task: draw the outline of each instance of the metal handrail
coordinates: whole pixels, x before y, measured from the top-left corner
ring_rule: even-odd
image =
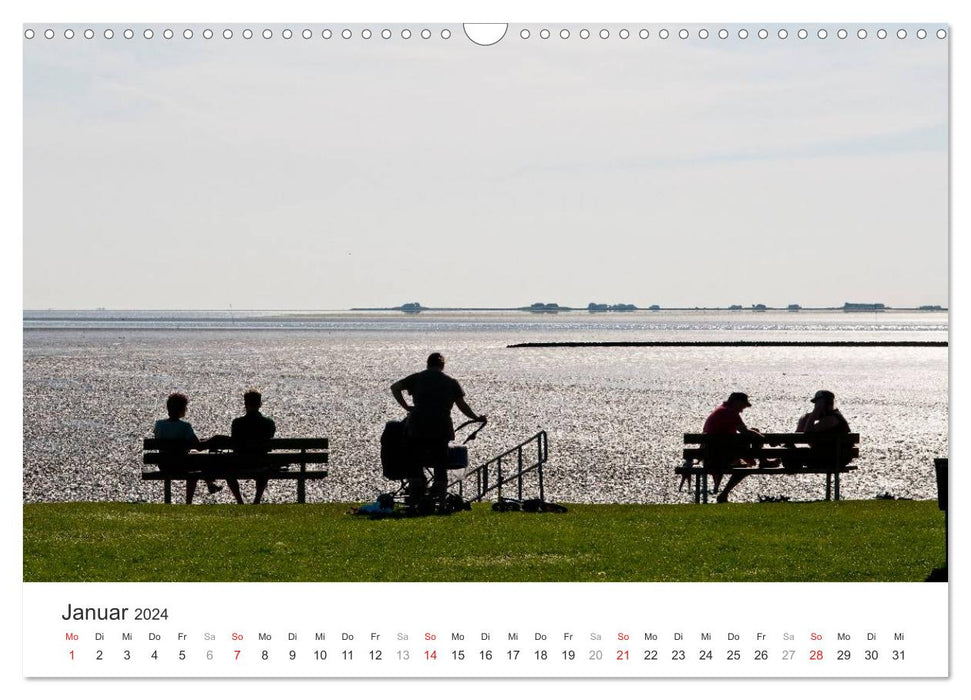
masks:
[[[465,498],[464,482],[474,476],[477,491],[466,500],[481,501],[485,495],[495,490],[498,497],[502,499],[502,487],[512,481],[517,481],[517,500],[521,502],[523,498],[523,476],[535,470],[538,474],[540,500],[544,500],[543,464],[548,460],[548,440],[545,430],[539,433],[477,467],[466,471],[462,477],[450,483],[449,487],[458,486],[460,496]],[[504,460],[508,463],[514,456],[514,472],[503,477]],[[523,452],[532,452],[532,448],[526,449],[535,442],[535,461],[530,462],[530,457]],[[494,478],[490,478],[493,467],[495,472]]]

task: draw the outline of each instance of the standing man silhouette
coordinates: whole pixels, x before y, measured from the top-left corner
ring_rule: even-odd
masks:
[[[436,351],[427,357],[427,370],[410,375],[392,384],[391,391],[396,401],[408,412],[406,432],[409,442],[422,467],[429,466],[434,469],[433,494],[438,501],[444,499],[447,487],[448,443],[455,437],[451,414],[453,405],[472,420],[485,421],[485,416],[478,415],[469,407],[464,398],[465,394],[459,382],[445,373],[445,357]],[[410,495],[414,498],[424,493],[428,483],[421,470],[419,475],[409,486]],[[402,394],[406,391],[411,395],[413,404],[409,405]]]

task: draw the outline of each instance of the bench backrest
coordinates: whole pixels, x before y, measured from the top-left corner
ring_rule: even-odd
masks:
[[[782,445],[797,445],[818,446],[839,444],[841,446],[858,446],[861,436],[857,433],[763,433],[766,444],[775,443]],[[706,446],[714,444],[723,445],[730,445],[734,442],[740,444],[749,444],[751,439],[743,435],[715,435],[699,433],[684,433],[684,445],[697,445]]]
[[[147,465],[190,465],[201,468],[218,468],[230,465],[251,464],[258,463],[263,466],[278,467],[294,464],[328,464],[328,438],[273,438],[260,444],[268,451],[256,454],[244,452],[240,453],[228,451],[213,453],[206,451],[187,453],[185,441],[177,441],[146,438],[143,442],[143,463]],[[231,441],[226,441],[227,450],[231,444]]]
[[[292,450],[327,450],[329,446],[328,438],[274,438],[263,442],[269,451]],[[185,449],[185,443],[181,441],[164,440],[153,438],[146,438],[143,442],[143,450],[148,451],[166,451],[166,448],[174,452]]]
[[[744,435],[715,435],[695,433],[685,433],[684,438],[685,446],[682,453],[685,460],[701,460],[708,466],[723,466],[736,459],[771,458],[781,458],[783,462],[809,458],[816,467],[829,463],[843,468],[859,456],[859,433],[765,433],[763,444],[753,444],[751,437]]]

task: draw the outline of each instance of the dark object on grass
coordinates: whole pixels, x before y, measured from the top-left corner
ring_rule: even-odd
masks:
[[[876,495],[874,500],[887,500],[904,501],[913,500],[909,498],[895,496],[888,492],[884,492],[886,493]]]
[[[460,511],[471,511],[471,503],[456,494],[448,494],[439,506],[437,510],[437,514],[448,515]]]
[[[555,503],[547,502],[541,499],[529,499],[521,502],[513,499],[500,498],[492,507],[492,511],[501,512],[518,511],[534,513],[550,512],[551,513],[564,513],[568,511],[566,507]]]
[[[419,516],[440,515],[449,515],[461,511],[471,511],[471,503],[456,494],[448,494],[441,502],[429,493],[420,498],[416,504],[412,507],[406,507],[404,510],[410,514]]]
[[[492,510],[498,512],[521,511],[521,506],[519,502],[511,499],[501,498],[492,505]]]
[[[454,494],[449,494],[442,503],[429,494],[422,496],[416,503],[402,507],[395,507],[394,494],[386,493],[378,496],[376,502],[363,505],[350,511],[350,514],[367,516],[371,519],[419,517],[434,515],[447,515],[464,510],[471,510],[471,503]]]
[[[436,503],[434,498],[430,494],[426,494],[419,497],[417,501],[412,505],[407,505],[404,510],[411,514],[419,516],[427,516],[436,513]]]
[[[386,501],[381,501],[386,494],[382,494],[374,503],[368,503],[356,508],[352,509],[349,513],[353,515],[366,515],[375,518],[387,517],[395,514],[393,499],[389,505]]]
[[[531,499],[521,502],[523,512],[540,512],[563,513],[567,512],[566,507],[558,504],[544,501],[540,499]]]
[[[790,502],[790,498],[785,495],[776,497],[776,496],[759,496],[759,502],[762,503]]]

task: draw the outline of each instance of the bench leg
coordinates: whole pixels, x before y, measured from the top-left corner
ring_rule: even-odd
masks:
[[[706,472],[701,475],[702,485],[702,501],[705,505],[708,503],[708,476]]]
[[[834,501],[840,501],[840,474],[841,473],[837,472],[834,477]]]
[[[172,498],[171,480],[167,479],[164,482],[163,496],[165,504],[171,504]]]
[[[297,481],[297,503],[301,504],[305,503],[305,479],[299,478]]]
[[[832,480],[832,476],[833,476],[831,472],[827,472],[826,477],[826,490],[825,501],[831,501]]]
[[[696,504],[700,503],[701,485],[701,479],[700,475],[696,475],[694,479],[694,501]]]

